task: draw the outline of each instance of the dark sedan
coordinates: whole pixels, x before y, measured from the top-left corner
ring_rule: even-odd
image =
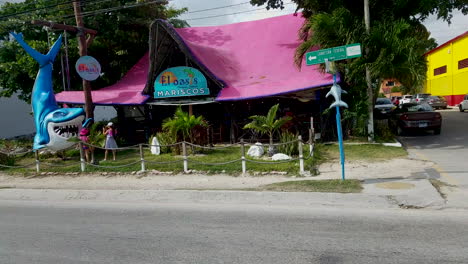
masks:
[[[407,103],[401,105],[396,109],[393,112],[392,116],[390,120],[390,125],[393,130],[399,135],[400,135],[408,131],[432,130],[437,136],[441,131],[442,117],[440,113],[434,111],[432,107],[427,104]]]

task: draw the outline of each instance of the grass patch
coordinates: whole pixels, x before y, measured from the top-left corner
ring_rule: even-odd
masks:
[[[215,174],[224,173],[234,175],[240,175],[242,166],[240,160],[241,154],[240,146],[234,146],[225,148],[211,149],[199,148],[189,149],[189,153],[193,153],[188,156],[190,170],[196,170],[208,174]],[[104,151],[100,149],[95,151],[95,160],[99,161],[98,166],[86,165],[86,172],[128,172],[139,171],[141,167],[139,149],[117,150],[117,160],[102,161],[104,157]],[[364,145],[345,145],[346,160],[365,160],[369,161],[390,159],[400,157],[404,157],[408,154],[403,148],[389,147],[378,145],[362,144]],[[80,159],[78,150],[74,149],[65,152],[61,156],[46,154],[40,156],[40,172],[54,172],[59,173],[80,172]],[[183,171],[182,155],[176,155],[169,153],[158,155],[152,155],[148,149],[144,149],[144,155],[146,162],[146,170],[154,170],[178,173]],[[316,143],[313,157],[309,157],[309,147],[304,145],[305,170],[315,174],[318,165],[325,162],[336,161],[339,157],[338,144],[325,145]],[[247,169],[248,173],[281,171],[293,175],[299,175],[299,160],[282,163],[275,163],[265,159],[255,159],[247,156],[246,159],[262,162],[262,163],[247,162]],[[29,166],[25,168],[1,169],[5,172],[28,175],[35,174],[35,158],[32,153],[15,159],[15,166]],[[108,158],[113,157],[110,152]],[[233,159],[238,161],[230,163]]]
[[[360,180],[304,180],[302,181],[291,181],[269,184],[258,188],[261,190],[266,191],[298,192],[325,192],[348,193],[359,193],[363,189]]]
[[[404,148],[398,147],[385,146],[378,144],[364,144],[360,145],[356,144],[357,145],[344,145],[345,159],[348,160],[358,160],[375,161],[406,157],[408,154]],[[323,146],[322,150],[325,160],[335,160],[340,158],[339,149],[338,144],[330,144]]]

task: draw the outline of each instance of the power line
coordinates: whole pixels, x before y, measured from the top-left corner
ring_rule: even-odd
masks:
[[[246,4],[250,4],[250,1],[246,1],[248,2],[244,2],[236,4],[229,5],[212,8],[199,10],[198,10],[186,12],[186,14],[191,13],[195,13],[207,11],[221,9],[229,7],[238,6]]]
[[[159,4],[168,2],[165,0],[156,0],[154,1],[146,2],[138,4],[123,6],[116,7],[104,9],[95,10],[87,12],[83,12],[79,17],[84,17],[112,11],[116,11],[118,10],[130,8],[143,6],[151,4]],[[74,17],[74,15],[69,15],[67,16],[63,16],[61,17],[65,19],[67,18]]]
[[[244,13],[253,12],[261,10],[265,10],[265,8],[258,8],[250,10],[242,11],[226,14],[217,15],[202,17],[194,18],[182,19],[185,20],[196,20],[212,18],[224,16],[240,14]],[[283,5],[293,4],[292,2],[291,3],[287,3]]]

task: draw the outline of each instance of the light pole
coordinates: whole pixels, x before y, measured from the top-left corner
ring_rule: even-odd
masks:
[[[374,121],[373,114],[373,90],[372,86],[370,73],[369,68],[370,67],[366,66],[366,80],[367,84],[368,104],[368,126],[367,124],[368,130],[368,141],[373,143],[374,139],[374,124],[373,119]],[[364,17],[366,32],[368,36],[370,33],[370,25],[369,4],[369,0],[364,0]],[[365,51],[367,56],[369,52],[369,47],[366,47]]]

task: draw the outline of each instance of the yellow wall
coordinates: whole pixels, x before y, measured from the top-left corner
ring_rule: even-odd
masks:
[[[458,61],[468,58],[468,36],[464,36],[433,52],[427,55],[428,67],[427,78],[424,91],[434,95],[447,96],[468,94],[468,68],[458,69]],[[448,68],[446,73],[434,76],[434,69],[444,66],[445,64]]]

